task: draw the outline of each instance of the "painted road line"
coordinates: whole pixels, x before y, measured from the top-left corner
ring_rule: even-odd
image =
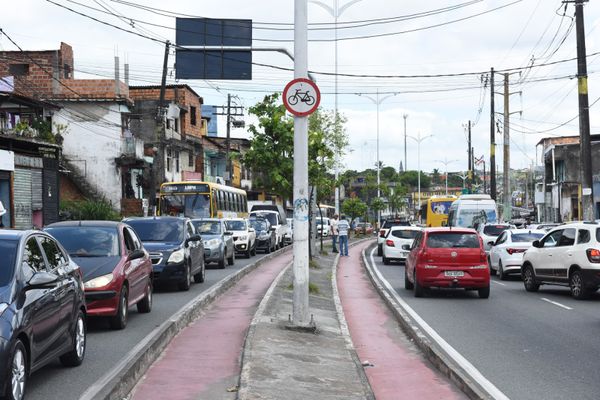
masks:
[[[541,300],[545,301],[552,304],[565,309],[567,310],[571,310],[574,308],[569,307],[557,302],[551,300],[546,298],[541,298]]]
[[[500,400],[509,400],[509,397],[502,392],[491,382],[480,373],[475,367],[447,342],[430,326],[402,299],[393,288],[391,284],[385,279],[377,267],[373,256],[375,248],[370,253],[371,263],[375,272],[388,291],[400,305],[408,313],[424,332],[426,332],[432,340],[436,342],[446,353],[450,357],[474,380],[495,399]]]
[[[491,281],[499,285],[506,286],[506,284],[504,283],[499,282],[494,280]]]

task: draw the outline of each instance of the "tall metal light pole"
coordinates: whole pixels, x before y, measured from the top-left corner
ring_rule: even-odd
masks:
[[[456,162],[459,160],[447,160],[446,156],[443,161],[441,160],[436,160],[436,161],[444,164],[445,166],[445,195],[448,196],[448,167],[447,169],[448,164],[453,163],[451,162]]]
[[[420,174],[420,145],[422,141],[430,137],[431,137],[435,136],[432,134],[422,137],[421,136],[419,131],[417,138],[410,136],[406,136],[416,141],[418,145],[418,204],[420,209],[421,203],[421,195]]]
[[[338,0],[334,0],[334,6],[332,7],[321,1],[317,0],[308,0],[324,9],[334,18],[334,48],[335,46],[334,54],[335,74],[334,79],[335,95],[334,93],[335,109],[334,114],[335,122],[334,120],[336,134],[339,133],[338,108],[338,44],[337,27],[338,19],[347,8],[363,0],[351,0],[340,7]],[[340,211],[339,203],[340,197],[339,187],[336,183],[335,192],[335,213],[339,215]],[[336,152],[335,159],[335,179],[337,183],[339,174],[338,163],[338,155]]]
[[[377,147],[376,145],[377,153],[377,197],[380,198],[380,166],[379,143],[379,107],[381,103],[387,99],[397,95],[399,93],[392,93],[380,98],[379,93],[379,89],[377,89],[375,98],[361,93],[357,93],[357,95],[367,98],[373,102],[376,106],[376,117]],[[377,217],[377,224],[378,230],[381,225],[380,220],[381,214],[378,210]]]
[[[406,171],[408,170],[407,163],[407,135],[406,122],[408,115],[406,114],[403,115],[404,123],[404,171]]]

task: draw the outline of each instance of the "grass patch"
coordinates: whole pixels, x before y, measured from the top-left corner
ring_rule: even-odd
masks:
[[[309,293],[312,294],[318,294],[320,293],[320,289],[319,288],[316,284],[309,282]],[[293,283],[291,283],[285,288],[288,290],[293,290]]]
[[[313,259],[309,260],[309,268],[312,269],[320,269],[320,267],[317,262]]]

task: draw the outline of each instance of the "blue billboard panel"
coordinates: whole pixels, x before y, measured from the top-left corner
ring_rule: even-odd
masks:
[[[196,79],[219,80],[252,80],[252,51],[205,50],[177,50],[176,52],[176,63],[175,67],[177,79]]]
[[[176,42],[178,46],[252,46],[252,20],[232,19],[187,18],[176,18]]]

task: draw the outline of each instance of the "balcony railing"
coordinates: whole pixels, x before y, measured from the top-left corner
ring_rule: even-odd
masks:
[[[132,137],[127,137],[122,139],[122,146],[121,151],[123,155],[139,159],[143,159],[144,155],[144,143],[142,140]]]

